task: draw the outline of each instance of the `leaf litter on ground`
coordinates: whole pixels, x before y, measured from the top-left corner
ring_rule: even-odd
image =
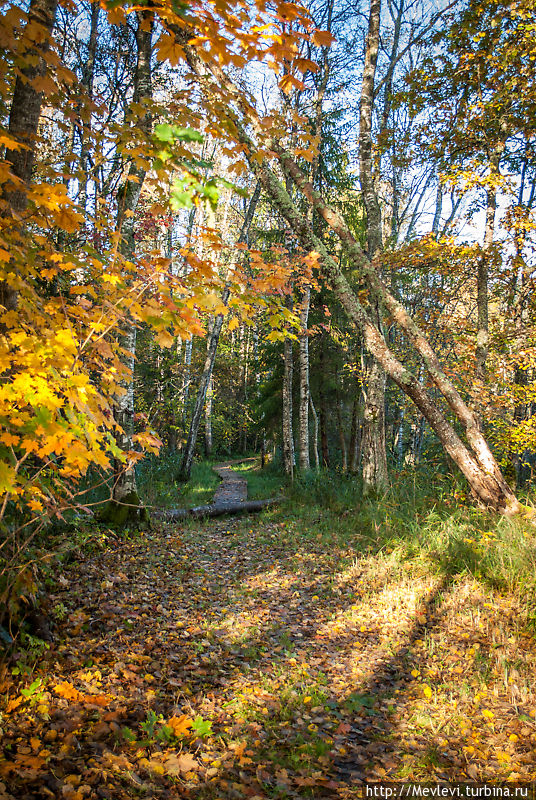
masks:
[[[13,671],[4,664],[0,678],[6,701],[1,725],[3,753],[0,763],[0,800],[168,798],[358,798],[364,780],[529,781],[536,779],[535,640],[521,624],[517,597],[488,589],[469,576],[445,580],[418,562],[403,562],[384,551],[357,556],[353,544],[302,530],[298,521],[280,511],[253,518],[161,525],[150,533],[86,556],[62,571],[52,598],[53,608],[60,609],[54,644],[30,667]]]

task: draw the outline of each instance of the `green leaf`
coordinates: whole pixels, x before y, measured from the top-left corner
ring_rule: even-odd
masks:
[[[174,142],[173,128],[174,127],[166,123],[162,123],[156,125],[154,129],[154,134],[156,138],[163,142]]]
[[[123,737],[127,742],[131,742],[131,743],[136,741],[136,737],[133,731],[129,728],[125,726],[121,729],[121,733]]]
[[[212,208],[215,209],[217,205],[219,198],[219,191],[216,184],[215,180],[210,180],[202,187],[201,192],[209,201]]]
[[[192,724],[192,730],[196,735],[197,737],[202,738],[209,737],[212,733],[212,722],[208,720],[203,720],[202,716],[197,716],[194,720]]]
[[[174,126],[173,131],[175,138],[184,141],[189,141],[202,142],[204,138],[202,134],[195,130],[190,128],[179,128]]]
[[[172,209],[176,211],[181,208],[192,208],[193,205],[192,192],[185,191],[181,191],[178,189],[172,189],[171,193],[170,204]]]
[[[166,123],[160,123],[155,126],[154,130],[154,134],[157,139],[162,142],[173,143],[177,140],[191,142],[202,142],[203,138],[202,134],[190,128],[182,128]]]

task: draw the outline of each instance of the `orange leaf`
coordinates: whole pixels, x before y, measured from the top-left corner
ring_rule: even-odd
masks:
[[[8,713],[14,710],[23,702],[24,698],[20,696],[10,700],[7,705],[6,712]]]
[[[299,90],[307,89],[304,83],[295,77],[289,74],[285,74],[278,83],[281,89],[285,94],[289,94],[293,87]]]
[[[325,47],[329,47],[335,40],[331,33],[327,31],[321,30],[317,30],[313,32],[312,37],[313,43],[318,46]]]
[[[192,721],[186,715],[182,715],[179,717],[173,716],[168,720],[167,725],[172,728],[174,735],[179,738],[187,735],[189,730],[192,726]]]

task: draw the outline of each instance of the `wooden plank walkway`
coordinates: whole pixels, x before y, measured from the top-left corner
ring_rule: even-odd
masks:
[[[167,519],[181,519],[189,516],[198,517],[213,517],[227,514],[248,513],[257,512],[280,501],[277,498],[247,501],[247,480],[239,475],[231,468],[233,464],[252,462],[256,461],[255,457],[225,462],[214,466],[213,469],[222,480],[216,491],[212,503],[210,504],[187,509],[183,508],[155,512],[157,516]]]

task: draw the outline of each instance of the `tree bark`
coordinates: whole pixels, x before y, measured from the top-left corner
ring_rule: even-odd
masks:
[[[13,216],[14,239],[20,238],[20,225],[27,206],[27,193],[35,159],[37,130],[43,102],[44,94],[33,88],[34,81],[45,75],[47,70],[46,55],[50,45],[50,40],[58,4],[57,0],[31,0],[28,13],[28,19],[23,38],[28,39],[25,49],[20,54],[24,64],[16,78],[8,125],[9,134],[21,145],[20,149],[7,149],[4,158],[9,166],[12,177],[2,186],[2,198],[7,208],[1,213]],[[0,284],[0,304],[7,311],[13,311],[17,305],[17,289],[12,286],[9,281],[3,280]],[[18,268],[8,270],[17,273]],[[4,327],[2,322],[1,333]]]
[[[336,410],[337,424],[341,454],[341,464],[342,472],[345,473],[348,471],[348,463],[346,439],[344,428],[342,410],[342,401],[340,398],[336,404]]]
[[[170,520],[174,520],[187,518],[191,516],[195,518],[215,517],[227,515],[256,513],[280,502],[277,498],[272,499],[258,500],[248,500],[241,502],[222,504],[217,504],[205,505],[187,509],[173,509],[161,512],[157,515]]]
[[[315,468],[318,473],[320,466],[318,444],[319,424],[318,415],[315,408],[312,398],[311,393],[309,393],[309,402],[313,419],[313,451],[315,462]]]
[[[370,359],[366,385],[366,400],[364,408],[364,415],[361,447],[362,461],[363,493],[365,497],[370,497],[383,492],[388,488],[388,482],[385,437],[385,397],[386,375],[384,370],[376,359]]]
[[[319,388],[319,405],[320,431],[322,462],[323,468],[329,468],[330,464],[329,448],[328,425],[327,400],[325,390],[323,383],[323,379],[326,374],[325,343],[324,338],[322,338],[320,354],[320,363],[322,379]]]
[[[361,190],[366,213],[367,247],[369,260],[382,250],[381,212],[374,183],[372,152],[372,116],[374,100],[374,86],[379,43],[381,0],[371,0],[362,83],[360,107],[359,155]],[[364,377],[366,386],[361,449],[363,492],[365,497],[384,493],[388,486],[388,476],[385,443],[385,396],[386,378],[383,369],[373,357],[368,357]],[[380,328],[381,322],[379,303],[376,303],[376,316]]]
[[[112,500],[102,514],[103,519],[117,525],[148,523],[148,515],[139,498],[134,464],[128,460],[126,466],[118,459],[115,464]],[[117,442],[122,452],[132,451],[134,428],[134,370],[136,350],[136,327],[132,324],[123,334],[122,345],[127,354],[123,361],[129,372],[129,377],[122,382],[125,393],[115,398],[114,415],[118,427]],[[137,207],[146,173],[144,169],[131,162],[127,179],[119,194],[117,225],[121,235],[119,249],[124,259],[133,260],[135,253],[134,222],[134,212]],[[133,103],[143,103],[152,98],[152,81],[151,66],[153,19],[138,11],[138,25],[136,34],[137,50],[137,60],[134,85]],[[152,131],[152,116],[148,110],[138,122],[142,131],[149,137]]]
[[[213,389],[213,379],[211,375],[207,388],[205,407],[205,454],[207,458],[211,458],[213,445],[212,428]]]
[[[294,460],[293,417],[293,406],[292,402],[293,384],[293,355],[292,340],[285,337],[284,344],[284,370],[282,400],[282,438],[284,471],[293,481],[294,471]]]
[[[88,48],[87,59],[83,67],[81,83],[91,103],[93,95],[94,78],[98,36],[98,29],[100,6],[99,2],[91,2],[90,33],[88,41]],[[80,153],[80,161],[83,174],[78,201],[84,215],[86,211],[88,185],[90,178],[88,145],[91,133],[91,110],[88,117],[84,116],[84,120],[78,120],[81,140]]]
[[[310,300],[310,287],[305,287],[300,312],[301,333],[299,339],[299,436],[298,440],[299,446],[299,466],[301,471],[306,471],[310,469],[309,437],[309,397],[310,393],[309,382],[309,342],[307,330]]]
[[[478,381],[484,383],[486,379],[486,364],[489,347],[489,314],[488,285],[489,275],[488,260],[492,254],[495,224],[496,202],[496,189],[492,186],[487,192],[485,231],[482,255],[478,262],[477,277],[477,331],[475,355],[476,359],[476,376]]]

